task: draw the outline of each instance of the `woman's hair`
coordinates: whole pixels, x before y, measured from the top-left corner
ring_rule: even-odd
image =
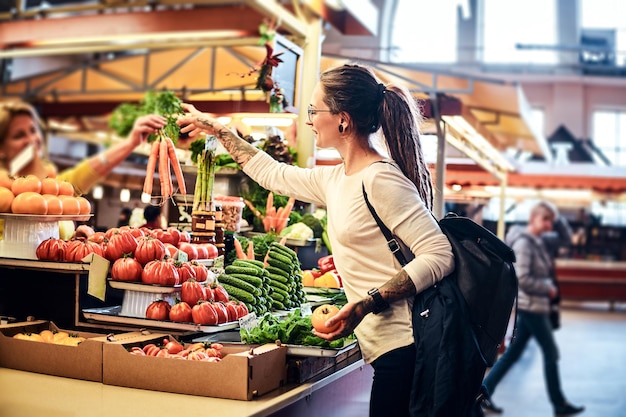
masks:
[[[548,216],[554,219],[558,216],[558,209],[554,205],[547,201],[538,201],[532,208],[530,212],[530,217],[541,216]]]
[[[43,124],[37,112],[34,107],[27,103],[21,102],[0,102],[0,146],[3,146],[8,132],[9,126],[14,117],[21,114],[30,116],[36,123],[39,128],[43,131]]]
[[[358,65],[344,65],[326,71],[320,75],[320,83],[325,93],[324,102],[335,115],[344,112],[350,115],[352,122],[350,128],[354,130],[357,136],[369,139],[370,135],[382,128],[387,148],[391,157],[398,165],[404,174],[415,184],[422,199],[430,210],[433,206],[433,191],[431,175],[422,152],[419,127],[422,117],[415,100],[405,87],[392,85],[385,86],[368,67]]]

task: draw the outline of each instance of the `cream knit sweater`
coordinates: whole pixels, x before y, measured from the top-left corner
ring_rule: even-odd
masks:
[[[341,277],[348,301],[355,302],[367,296],[367,290],[383,285],[396,274],[401,267],[388,248],[385,239],[364,202],[362,187],[364,183],[368,198],[381,219],[393,233],[401,239],[415,256],[404,268],[414,283],[419,293],[451,272],[455,265],[449,242],[421,200],[414,185],[393,164],[375,163],[353,175],[345,175],[343,164],[307,169],[279,163],[263,152],[259,152],[246,164],[244,172],[262,186],[279,194],[288,196],[326,208],[328,215],[328,232],[333,251],[335,265]],[[393,303],[390,309],[378,315],[368,314],[355,330],[364,359],[368,363],[387,352],[413,343],[411,320],[412,298]]]

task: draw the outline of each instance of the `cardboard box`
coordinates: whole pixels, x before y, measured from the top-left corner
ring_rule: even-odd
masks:
[[[52,322],[46,321],[34,321],[5,324],[0,326],[0,367],[10,368],[20,370],[58,376],[100,382],[102,381],[103,343],[92,339],[102,335],[93,333],[71,331],[60,329]],[[64,331],[87,338],[77,346],[70,346],[34,341],[16,339],[12,337],[18,333],[38,333],[46,329],[53,331]]]
[[[105,342],[103,348],[103,383],[111,385],[193,395],[241,400],[250,400],[276,389],[284,383],[286,372],[286,348],[272,344],[262,345],[254,348],[246,345],[224,345],[222,351],[223,359],[219,362],[188,361],[169,358],[142,356],[130,354],[127,349],[133,346],[143,346],[151,342],[160,343],[164,337],[172,336],[155,334],[148,335],[137,332],[115,335],[115,341]]]
[[[357,343],[353,348],[333,357],[324,356],[314,357],[316,356],[307,357],[295,356],[287,355],[287,376],[286,381],[290,384],[294,383],[299,384],[310,380],[318,376],[329,374],[335,372],[343,367],[344,363],[352,363],[357,360],[361,359],[361,352]]]

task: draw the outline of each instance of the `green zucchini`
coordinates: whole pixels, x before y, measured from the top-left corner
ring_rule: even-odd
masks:
[[[221,284],[229,295],[238,300],[243,302],[252,304],[256,300],[254,295],[234,286],[232,286],[226,283],[221,283]]]
[[[232,274],[227,274],[230,276],[244,281],[254,286],[259,289],[262,289],[263,285],[263,280],[257,276],[247,275],[249,274],[230,273]]]
[[[228,274],[242,274],[256,276],[261,276],[262,272],[259,268],[252,266],[237,266],[233,264],[225,267],[224,271]]]
[[[228,274],[220,274],[217,279],[220,284],[228,284],[232,286],[236,287],[256,296],[261,296],[261,290],[253,285],[243,280]]]

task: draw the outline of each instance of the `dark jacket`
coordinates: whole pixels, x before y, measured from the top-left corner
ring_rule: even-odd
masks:
[[[457,285],[448,278],[444,278],[437,286],[429,288],[416,296],[413,308],[413,328],[416,347],[416,362],[411,396],[410,413],[411,417],[463,417],[471,415],[486,367],[483,363],[474,340],[465,305],[465,301]]]

